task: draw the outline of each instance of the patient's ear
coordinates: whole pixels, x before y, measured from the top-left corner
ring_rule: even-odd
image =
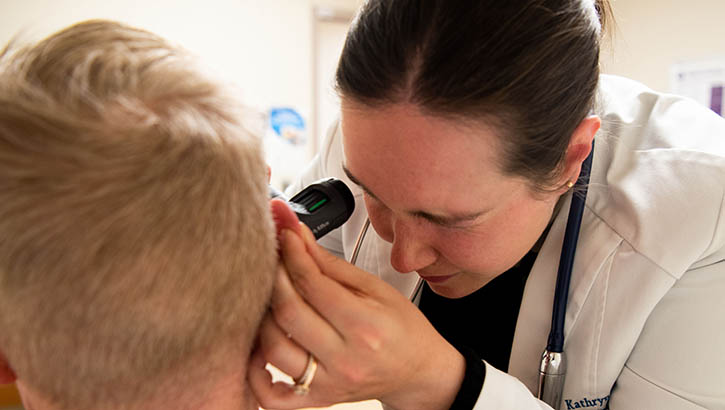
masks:
[[[11,384],[15,382],[16,376],[14,372],[10,367],[10,366],[2,352],[0,350],[0,385],[5,384]]]
[[[282,200],[276,198],[270,201],[270,207],[276,227],[277,235],[284,229],[290,229],[299,234],[301,234],[300,222],[293,210]]]

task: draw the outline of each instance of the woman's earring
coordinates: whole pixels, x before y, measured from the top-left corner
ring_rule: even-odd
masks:
[[[574,185],[574,182],[570,181],[569,180],[566,184],[567,188],[571,189]]]

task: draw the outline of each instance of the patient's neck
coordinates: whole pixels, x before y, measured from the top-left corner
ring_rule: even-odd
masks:
[[[236,371],[218,379],[206,392],[194,391],[194,386],[190,386],[189,390],[180,395],[155,399],[153,402],[133,406],[133,410],[147,410],[163,408],[171,408],[183,410],[257,410],[259,407],[247,384],[244,371]],[[41,394],[30,387],[21,380],[17,380],[17,386],[21,396],[25,410],[68,410],[54,404]],[[88,410],[131,410],[130,406],[119,409],[101,404],[96,408]]]

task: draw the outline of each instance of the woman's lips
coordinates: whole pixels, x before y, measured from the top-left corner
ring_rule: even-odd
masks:
[[[430,283],[440,283],[445,281],[449,279],[454,276],[456,275],[454,274],[450,275],[434,276],[426,276],[419,274],[420,277],[424,280]]]

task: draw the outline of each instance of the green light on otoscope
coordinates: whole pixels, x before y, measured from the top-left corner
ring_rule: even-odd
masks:
[[[327,201],[327,199],[322,199],[311,207],[309,208],[309,212],[311,212],[318,208],[319,207]]]

